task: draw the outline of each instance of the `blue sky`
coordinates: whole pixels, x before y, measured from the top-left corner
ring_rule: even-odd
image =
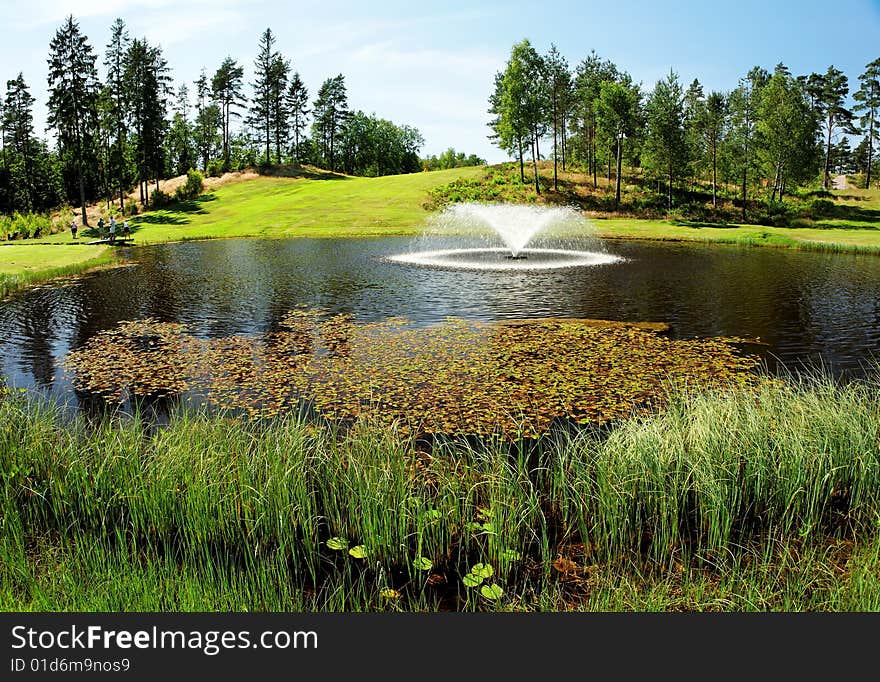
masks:
[[[866,63],[880,56],[880,0],[857,0],[780,2],[751,0],[723,3],[689,0],[673,3],[627,0],[595,2],[558,2],[552,15],[545,9],[550,3],[517,1],[472,3],[423,1],[359,2],[290,2],[267,0],[1,0],[0,5],[0,79],[4,82],[22,71],[37,100],[37,126],[43,128],[48,42],[66,15],[73,13],[100,54],[108,41],[112,19],[122,16],[132,36],[144,36],[163,46],[176,81],[194,81],[203,65],[211,73],[228,53],[244,64],[250,82],[259,35],[268,26],[278,35],[277,47],[291,59],[313,95],[323,80],[338,73],[345,74],[351,107],[418,127],[427,141],[423,153],[440,153],[448,146],[498,162],[505,157],[488,142],[486,103],[495,72],[502,68],[513,43],[526,37],[542,52],[554,42],[573,67],[593,49],[628,71],[648,89],[673,67],[687,83],[697,76],[707,89],[729,90],[755,64],[771,69],[782,60],[797,74],[825,70],[832,63],[855,81]]]

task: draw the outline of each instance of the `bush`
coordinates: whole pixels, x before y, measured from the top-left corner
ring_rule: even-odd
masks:
[[[125,210],[124,212],[125,216],[133,216],[138,214],[138,209],[137,204],[132,198],[126,202],[125,206]]]
[[[170,195],[159,189],[153,191],[150,206],[155,209],[166,207],[172,203],[172,199]]]
[[[194,199],[203,193],[203,176],[199,171],[190,169],[187,174],[187,180],[185,184],[178,187],[175,193],[175,200],[179,202]]]
[[[833,213],[835,206],[834,202],[827,199],[813,199],[809,206],[809,211],[812,218],[823,217],[827,217]]]
[[[13,230],[13,221],[11,217],[3,215],[4,216],[0,216],[0,239],[11,239]]]
[[[214,159],[209,162],[206,170],[208,177],[218,177],[222,175],[224,171],[224,163],[222,159]]]

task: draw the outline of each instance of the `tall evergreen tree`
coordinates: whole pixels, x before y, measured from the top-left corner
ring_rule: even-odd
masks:
[[[318,92],[313,105],[313,136],[320,149],[320,154],[325,166],[331,170],[337,170],[336,143],[350,114],[348,106],[347,94],[343,76],[340,74],[335,77],[325,80]]]
[[[211,83],[213,99],[220,109],[222,128],[222,142],[224,165],[224,170],[230,170],[230,126],[231,118],[242,116],[234,109],[244,107],[244,98],[242,92],[243,77],[244,71],[231,57],[227,57],[215,73]]]
[[[97,104],[99,88],[95,53],[72,16],[68,17],[50,42],[48,120],[49,126],[57,132],[59,149],[63,157],[74,168],[83,225],[88,225],[86,210],[86,167],[95,160],[94,132],[97,128]]]
[[[203,68],[200,77],[195,81],[196,91],[196,118],[193,130],[194,145],[202,163],[202,170],[207,171],[209,162],[220,144],[220,137],[218,133],[222,126],[222,118],[220,109],[217,105],[210,102],[211,91],[205,71]]]
[[[267,28],[260,37],[259,52],[255,61],[255,81],[252,85],[254,92],[248,123],[255,128],[260,130],[265,149],[265,164],[269,165],[271,161],[270,145],[272,137],[272,125],[274,108],[273,103],[273,96],[276,91],[275,77],[276,61],[281,57],[274,49],[276,39],[270,28]]]
[[[633,138],[639,122],[640,93],[638,87],[628,84],[612,81],[606,81],[601,84],[599,97],[596,103],[596,112],[598,129],[606,137],[612,140],[615,148],[616,168],[615,211],[619,205],[621,197],[621,183],[623,151],[624,140]]]
[[[672,210],[673,188],[675,179],[684,171],[688,162],[688,150],[684,124],[685,116],[685,94],[676,73],[671,71],[668,77],[657,83],[646,104],[646,113],[648,128],[646,147],[648,165],[659,176],[665,175],[667,182],[667,209]]]
[[[114,130],[114,142],[109,161],[111,173],[114,177],[118,194],[120,210],[124,210],[124,193],[129,184],[126,155],[128,107],[126,94],[128,90],[125,78],[126,60],[130,42],[128,33],[122,19],[117,18],[111,28],[111,39],[106,48],[104,63],[107,72],[106,85],[109,105],[106,109],[107,125]]]
[[[186,84],[181,84],[177,91],[174,108],[174,114],[167,138],[168,142],[168,158],[170,175],[181,175],[186,173],[196,165],[195,155],[193,149],[193,134],[190,119],[190,112],[189,91]]]
[[[4,155],[8,152],[10,156],[14,156],[20,164],[21,172],[11,174],[12,188],[21,188],[21,199],[12,203],[27,211],[33,210],[35,202],[34,179],[34,149],[33,110],[34,100],[20,72],[16,79],[7,81],[7,89],[0,119],[2,125],[4,144]]]
[[[293,137],[293,143],[291,148],[293,160],[297,163],[301,163],[301,147],[307,125],[309,112],[308,105],[308,91],[298,72],[295,72],[292,77],[285,98],[285,106],[289,121],[289,129]]]
[[[574,97],[572,126],[581,136],[587,163],[588,174],[592,174],[594,188],[597,187],[598,165],[599,165],[596,105],[603,82],[617,81],[620,76],[618,69],[611,61],[601,59],[594,51],[578,65],[574,82]]]
[[[166,115],[168,99],[171,92],[171,81],[167,64],[158,46],[152,46],[144,39],[136,39],[131,42],[127,55],[125,77],[128,89],[128,100],[130,104],[133,129],[136,136],[135,145],[136,168],[142,206],[149,203],[149,181],[156,180],[156,190],[165,166],[164,151],[164,140],[167,129]]]
[[[701,144],[700,152],[711,169],[712,187],[712,206],[717,209],[718,159],[726,130],[728,111],[727,101],[722,93],[713,90],[709,95],[701,107],[697,119],[696,126]]]
[[[739,87],[731,93],[728,99],[730,118],[729,132],[725,140],[732,167],[733,175],[741,187],[742,221],[747,222],[747,203],[750,180],[757,172],[758,165],[755,147],[757,131],[758,109],[761,99],[761,92],[771,76],[764,70],[756,66],[749,73],[747,77],[740,80]]]
[[[276,163],[282,163],[282,151],[287,145],[290,127],[288,118],[287,99],[288,82],[290,71],[290,62],[278,53],[270,66],[270,109],[271,135],[274,142],[276,157]]]
[[[572,84],[571,76],[567,61],[558,51],[555,45],[551,44],[550,50],[544,59],[544,64],[546,72],[547,92],[550,102],[547,110],[551,115],[550,119],[553,135],[554,187],[554,191],[558,191],[558,162],[560,157],[558,146],[562,145],[563,167],[564,165],[565,116],[569,101]]]
[[[855,102],[854,111],[862,114],[859,121],[867,146],[866,158],[867,162],[865,170],[866,175],[865,188],[870,188],[872,176],[875,141],[880,141],[880,128],[877,118],[880,113],[880,57],[867,65],[864,73],[859,77],[860,83],[860,88],[854,95]]]
[[[830,188],[830,181],[832,158],[833,137],[835,129],[842,127],[847,131],[851,130],[853,113],[845,107],[846,99],[849,93],[847,76],[841,71],[831,65],[826,73],[817,80],[819,87],[816,101],[819,113],[824,120],[825,132],[825,157],[823,177],[823,186],[826,191]]]

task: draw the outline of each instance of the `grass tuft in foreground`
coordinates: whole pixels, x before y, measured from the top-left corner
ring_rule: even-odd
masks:
[[[437,439],[427,443],[364,424],[345,433],[290,417],[250,425],[219,416],[184,413],[159,431],[136,419],[65,423],[51,408],[14,395],[0,401],[0,608],[7,610],[423,610],[562,609],[871,610],[880,608],[880,388],[878,380],[842,385],[815,378],[795,384],[771,382],[758,390],[693,394],[674,390],[665,413],[623,422],[609,431],[586,430],[515,442]]]

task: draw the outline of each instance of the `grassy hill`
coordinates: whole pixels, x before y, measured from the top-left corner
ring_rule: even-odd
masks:
[[[418,233],[422,228],[428,213],[424,207],[429,191],[457,179],[477,178],[483,173],[481,168],[461,168],[451,170],[374,178],[353,177],[326,173],[297,178],[254,176],[236,183],[225,184],[195,200],[145,214],[132,220],[133,232],[139,244],[189,239],[256,236],[267,237],[290,237],[365,236]]]

